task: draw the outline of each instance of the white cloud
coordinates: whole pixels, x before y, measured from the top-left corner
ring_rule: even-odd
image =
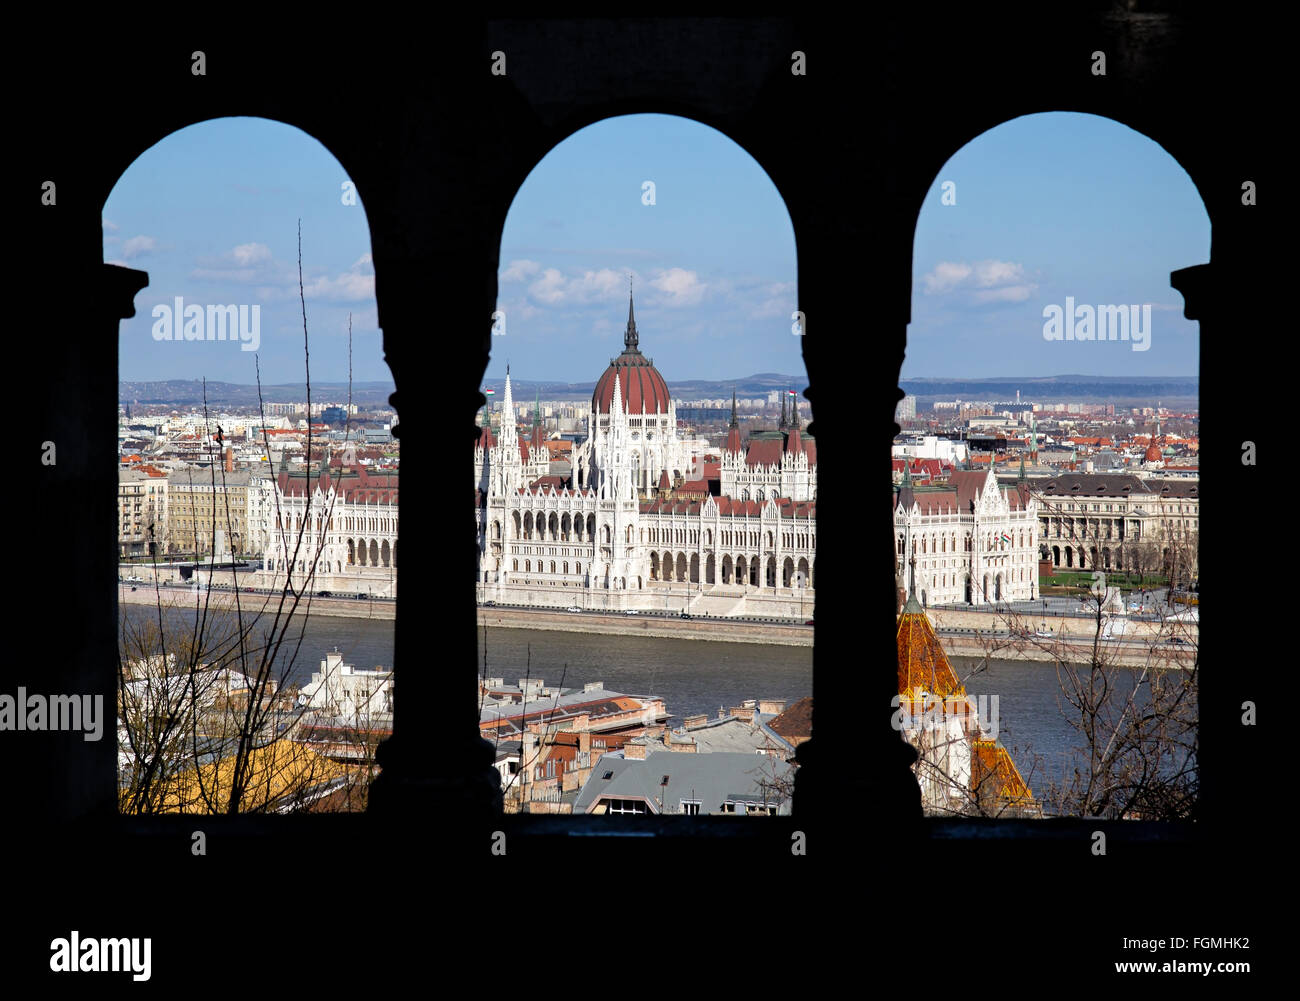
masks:
[[[357,301],[374,297],[375,280],[373,275],[363,275],[350,271],[334,277],[323,276],[308,280],[304,278],[303,287],[303,298],[308,299],[323,299],[337,301]]]
[[[250,243],[237,246],[231,251],[234,262],[241,267],[247,267],[272,261],[272,254],[268,247],[259,243]]]
[[[559,269],[549,268],[544,271],[541,276],[529,286],[529,293],[534,299],[547,304],[557,304],[563,302],[565,297],[565,280]]]
[[[112,232],[118,231],[120,227],[116,224],[106,219],[102,219],[102,227],[106,230]]]
[[[1024,302],[1038,286],[1026,278],[1023,264],[989,259],[970,263],[942,261],[921,279],[926,295],[942,295],[954,292],[966,292],[970,301],[978,304]]]
[[[149,253],[156,249],[157,244],[154,238],[146,235],[139,235],[126,240],[122,246],[122,255],[124,259],[129,259]]]
[[[972,268],[968,264],[952,262],[941,262],[935,266],[932,272],[923,278],[927,294],[939,294],[957,287],[966,281],[972,273]]]
[[[758,291],[764,298],[751,314],[754,319],[783,318],[787,317],[795,310],[795,301],[796,283],[792,282],[770,283]]]
[[[661,272],[657,277],[650,282],[651,286],[664,293],[666,297],[663,304],[672,307],[691,306],[699,304],[703,298],[708,286],[700,282],[697,273],[680,268],[672,268]]]
[[[557,269],[547,267],[529,287],[529,293],[533,299],[548,305],[580,305],[595,302],[604,302],[617,297],[625,286],[626,276],[621,272],[611,269],[589,270],[573,277],[567,277]]]
[[[190,275],[192,279],[257,285],[254,294],[263,301],[299,298],[297,263],[277,262],[268,247],[258,242],[238,246],[220,257],[202,259]],[[306,299],[346,302],[358,302],[373,298],[375,283],[372,254],[364,253],[345,271],[335,275],[304,275],[302,293]]]
[[[524,259],[510,261],[509,265],[501,274],[500,279],[504,282],[514,282],[523,281],[539,272],[542,266],[536,261]]]

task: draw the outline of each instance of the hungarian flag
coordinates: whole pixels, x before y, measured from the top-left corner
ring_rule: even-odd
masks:
[[[491,396],[495,395],[495,390],[489,388],[484,390],[485,396]]]
[[[1012,537],[1005,532],[1001,534],[1001,540],[1005,543],[1010,544],[1012,541]]]

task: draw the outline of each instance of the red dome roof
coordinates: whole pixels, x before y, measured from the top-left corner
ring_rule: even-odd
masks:
[[[632,413],[668,412],[669,394],[665,381],[649,359],[637,352],[633,353],[626,352],[612,360],[609,367],[597,382],[592,401],[593,410],[608,414],[612,408],[615,374],[618,378],[624,411]]]
[[[592,399],[593,412],[608,414],[612,409],[615,375],[619,380],[623,409],[630,413],[667,413],[670,399],[666,382],[653,364],[652,360],[641,354],[638,345],[639,339],[634,318],[631,294],[629,300],[629,316],[624,338],[625,347],[622,354],[611,360],[610,365],[597,382]]]

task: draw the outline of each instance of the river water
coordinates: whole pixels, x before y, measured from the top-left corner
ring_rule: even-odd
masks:
[[[601,680],[607,689],[629,694],[662,696],[675,725],[688,715],[702,712],[713,718],[720,707],[738,706],[744,699],[785,699],[787,704],[812,693],[813,648],[494,628],[486,630],[486,670],[484,666],[484,632],[479,630],[477,672],[513,683],[526,676],[569,688]],[[1065,706],[1055,666],[1038,662],[996,660],[974,675],[977,658],[953,657],[953,666],[971,696],[996,697],[998,736],[1036,792],[1048,777],[1059,776],[1069,749],[1082,744],[1061,711]],[[300,652],[287,671],[287,682],[306,683],[328,650],[338,647],[346,661],[362,669],[389,669],[393,666],[394,621],[308,616]],[[122,609],[132,622],[156,619],[156,610],[147,606],[123,605]],[[192,623],[193,610],[171,609],[165,613],[173,627]],[[414,670],[437,668],[437,650],[430,646],[428,660]],[[298,632],[295,628],[279,659],[286,664]],[[1127,672],[1128,686],[1119,696],[1127,698],[1134,674]]]

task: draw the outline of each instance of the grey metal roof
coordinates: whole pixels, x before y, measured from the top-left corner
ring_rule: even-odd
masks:
[[[789,781],[794,767],[778,757],[753,753],[690,753],[659,751],[650,754],[643,760],[625,758],[621,751],[604,754],[593,768],[574,805],[574,813],[586,813],[602,798],[639,799],[649,802],[649,812],[680,813],[681,800],[699,800],[701,814],[721,814],[724,801],[777,804],[782,815],[790,812],[789,800],[781,801],[775,792],[768,788],[765,796],[762,782]],[[667,787],[660,786],[665,775],[668,779]],[[604,780],[605,773],[613,771],[612,777]]]

